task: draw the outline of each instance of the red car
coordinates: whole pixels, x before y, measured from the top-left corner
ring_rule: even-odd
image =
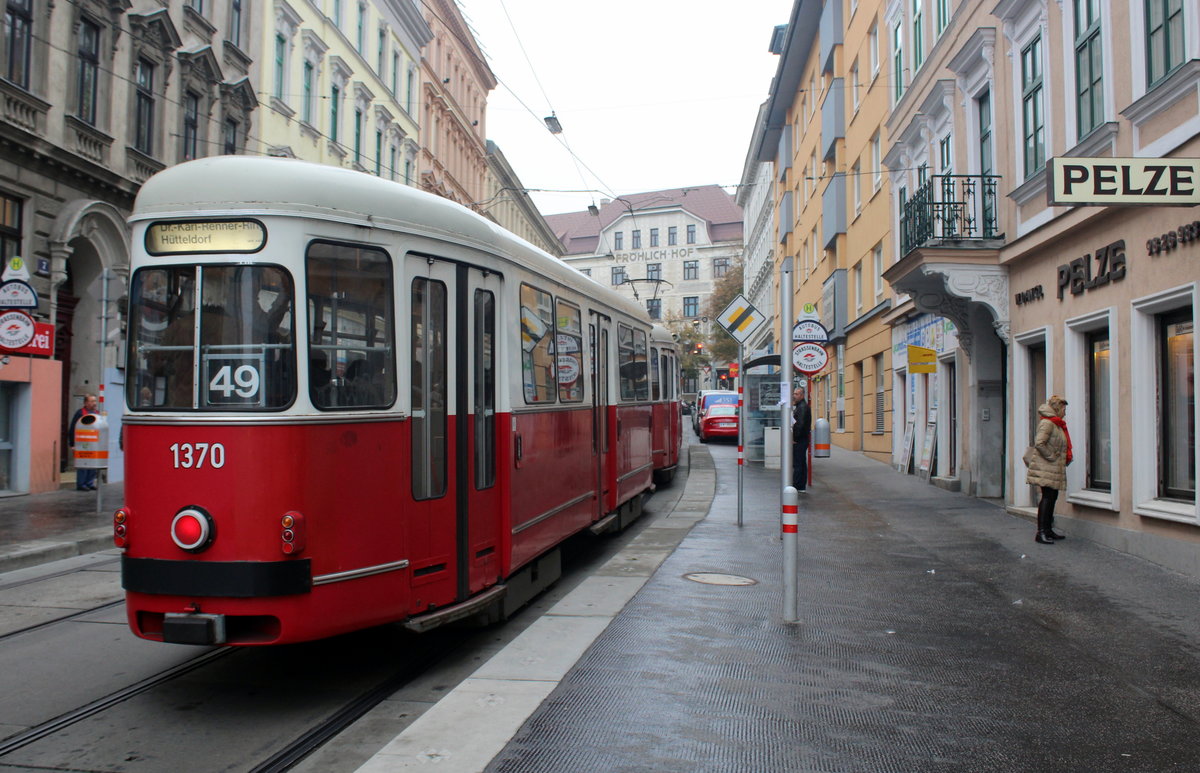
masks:
[[[708,407],[700,420],[700,425],[698,434],[701,442],[705,442],[714,437],[723,437],[736,439],[738,435],[738,405],[716,404]]]

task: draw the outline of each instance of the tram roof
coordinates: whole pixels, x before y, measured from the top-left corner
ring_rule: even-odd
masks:
[[[486,218],[453,201],[408,186],[354,170],[287,158],[230,155],[205,158],[171,166],[151,177],[140,187],[130,223],[166,217],[220,217],[245,216],[249,213],[307,215],[434,236],[494,253],[566,285],[580,287],[587,295],[646,323],[649,314],[640,306]]]

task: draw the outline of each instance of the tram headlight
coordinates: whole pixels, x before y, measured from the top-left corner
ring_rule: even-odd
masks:
[[[304,516],[298,512],[290,510],[281,517],[281,550],[286,555],[295,555],[304,550],[306,542]]]
[[[116,547],[121,548],[128,547],[129,541],[128,526],[129,512],[127,508],[120,508],[115,512],[113,520],[113,540]]]

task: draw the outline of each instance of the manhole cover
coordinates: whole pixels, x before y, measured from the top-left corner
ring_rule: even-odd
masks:
[[[747,586],[757,584],[757,580],[737,575],[708,572],[693,572],[683,575],[685,579],[704,584],[732,586]]]

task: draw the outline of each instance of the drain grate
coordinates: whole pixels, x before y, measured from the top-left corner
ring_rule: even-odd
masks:
[[[683,575],[684,578],[698,583],[714,585],[733,586],[748,586],[757,584],[758,581],[747,577],[729,574],[710,572],[692,572]]]

